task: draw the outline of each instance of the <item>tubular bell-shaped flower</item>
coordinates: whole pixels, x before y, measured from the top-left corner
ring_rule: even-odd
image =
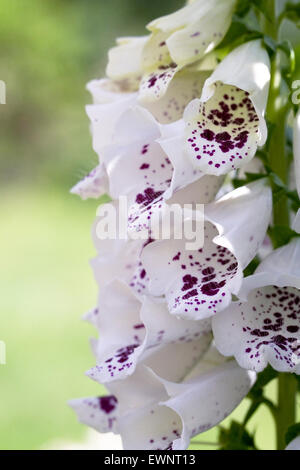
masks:
[[[176,371],[163,350],[158,352],[152,359],[151,368],[140,365],[134,374],[125,380],[113,382],[106,385],[112,395],[105,397],[74,400],[70,403],[77,413],[80,421],[102,432],[109,430],[120,433],[125,449],[165,450],[169,449],[178,450],[187,448],[192,437],[214,426],[224,419],[239,403],[249,390],[255,381],[255,374],[242,369],[233,361],[225,362],[223,358],[212,349],[206,355],[189,373],[185,373],[185,378],[178,383],[178,366],[183,371],[180,360]],[[168,380],[159,378],[168,376]]]
[[[222,183],[223,179],[215,176],[206,176],[201,172],[190,169],[190,164],[186,163],[182,149],[178,149],[180,154],[174,152],[170,158],[164,149],[168,144],[159,141],[166,132],[170,137],[182,125],[178,122],[171,125],[159,125],[148,110],[136,106],[123,112],[116,124],[110,146],[102,150],[102,157],[109,181],[109,194],[114,200],[122,196],[127,196],[129,219],[129,223],[133,231],[142,227],[147,228],[155,206],[159,210],[167,199],[169,203],[178,202],[187,203],[191,202],[206,203],[213,200]],[[196,180],[200,180],[193,187],[187,187]],[[187,189],[177,194],[183,188]]]
[[[260,265],[254,275],[245,278],[240,294],[241,298],[246,300],[235,302],[219,315],[213,319],[213,329],[216,345],[219,351],[226,356],[235,356],[240,366],[250,370],[261,371],[270,363],[275,370],[300,374],[300,269],[299,265],[300,249],[300,238],[295,238],[287,245],[274,251]]]
[[[108,59],[109,57],[106,73],[109,78],[114,81],[123,83],[134,92],[138,89],[140,80],[142,76],[142,53],[145,45],[148,39],[147,35],[142,37],[126,37],[117,39],[117,46],[109,50]]]
[[[220,43],[229,28],[236,0],[212,0],[208,2],[204,0],[197,0],[192,4],[186,6],[174,13],[154,20],[147,26],[152,33],[143,50],[143,68],[146,72],[140,85],[140,98],[143,102],[157,100],[163,96],[175,74],[185,66],[203,58],[210,51]]]
[[[186,250],[187,239],[157,241],[145,247],[142,253],[141,260],[150,278],[149,290],[154,295],[158,296],[165,295],[171,313],[191,319],[197,320],[210,317],[227,307],[231,301],[231,295],[239,292],[243,275],[242,271],[254,257],[263,242],[271,215],[272,202],[271,197],[271,191],[264,179],[247,186],[237,189],[215,202],[205,206],[204,245],[201,249]],[[260,215],[258,218],[257,209],[258,203],[260,208]]]
[[[211,323],[208,319],[200,322],[181,320],[170,315],[165,303],[155,301],[146,297],[142,300],[135,296],[131,290],[122,282],[115,280],[109,284],[99,297],[99,306],[85,317],[99,329],[100,336],[98,341],[93,341],[93,348],[98,364],[88,372],[89,376],[101,383],[124,378],[133,373],[138,363],[146,357],[148,359],[160,348],[177,343],[182,345],[182,353],[189,354],[192,350],[192,355],[196,361],[207,351],[211,341]],[[193,365],[190,357],[189,366]]]
[[[254,157],[258,145],[262,146],[266,142],[267,134],[267,129],[264,117],[268,96],[270,77],[270,62],[267,52],[263,48],[260,40],[255,40],[240,46],[231,52],[221,63],[207,80],[204,86],[201,98],[193,101],[187,107],[183,116],[186,123],[185,144],[190,157],[193,161],[195,166],[209,174],[220,175],[239,168]]]

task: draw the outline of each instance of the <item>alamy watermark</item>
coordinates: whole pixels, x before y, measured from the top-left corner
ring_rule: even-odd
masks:
[[[6,83],[2,80],[0,80],[0,104],[6,104]]]
[[[194,250],[202,248],[204,243],[204,204],[169,204],[162,202],[160,206],[156,208],[150,205],[146,206],[140,205],[128,206],[128,201],[126,196],[121,196],[118,201],[118,204],[110,203],[99,206],[97,212],[96,237],[100,240],[114,240],[118,239],[122,240],[126,240],[129,234],[131,239],[148,241],[151,237],[152,240],[184,240],[186,250]]]

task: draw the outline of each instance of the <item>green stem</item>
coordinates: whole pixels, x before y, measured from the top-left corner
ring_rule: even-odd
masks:
[[[273,172],[277,174],[286,185],[288,174],[285,142],[286,120],[286,111],[284,107],[283,109],[277,111],[276,115],[277,123],[271,132],[272,133],[269,150],[269,162]],[[286,195],[282,195],[280,199],[274,204],[274,218],[273,220],[275,225],[281,225],[289,226],[289,219],[288,200]]]
[[[274,173],[276,173],[285,184],[287,183],[288,171],[286,153],[286,139],[285,135],[286,131],[286,123],[288,106],[281,93],[282,78],[280,68],[280,55],[276,53],[272,60],[271,67],[271,79],[269,97],[267,111],[268,121],[272,124],[271,135],[269,146],[269,163]],[[274,225],[289,225],[288,200],[284,194],[274,206]],[[275,3],[275,0],[268,0],[269,8],[269,17],[272,13],[273,25],[276,31]],[[276,41],[277,35],[272,28],[272,24],[268,21],[268,29],[272,32],[272,36]]]
[[[296,404],[297,386],[297,382],[292,374],[286,373],[280,373],[278,380],[278,407],[276,415],[277,446],[277,450],[283,450],[286,446],[285,435],[289,427],[295,423],[296,417]]]
[[[266,14],[261,16],[261,23],[262,29],[266,35],[270,36],[271,37],[275,40],[277,39],[277,27],[276,8],[276,4],[275,0],[265,0],[264,3],[264,7],[265,13]]]
[[[286,152],[286,123],[288,107],[281,95],[281,88],[282,80],[280,68],[280,58],[278,54],[275,54],[271,67],[271,79],[269,99],[267,111],[268,120],[273,124],[269,147],[269,162],[273,172],[277,174],[284,183],[287,183],[288,171]],[[297,383],[292,374],[284,373],[280,373],[278,380],[278,406],[273,414],[276,422],[277,442],[277,450],[285,449],[285,433],[290,426],[295,423],[296,412]],[[276,17],[275,4],[275,0],[266,0],[266,11],[269,19],[264,19],[264,31],[276,41],[277,40],[278,22]],[[275,225],[289,225],[289,219],[288,200],[284,195],[274,206],[274,218],[273,220]]]

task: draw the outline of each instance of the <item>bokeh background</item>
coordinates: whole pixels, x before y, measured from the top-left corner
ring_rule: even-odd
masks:
[[[88,344],[88,338],[95,333],[90,326],[81,321],[81,315],[93,306],[96,300],[96,287],[87,261],[95,253],[89,236],[98,201],[83,201],[68,192],[71,186],[93,167],[97,159],[91,148],[88,120],[83,106],[91,101],[84,84],[92,78],[100,78],[104,73],[108,48],[114,46],[114,37],[145,34],[144,26],[148,21],[178,8],[184,3],[180,0],[9,0],[0,0],[0,79],[5,81],[7,88],[6,105],[0,105],[0,202],[1,224],[0,236],[1,256],[0,283],[0,340],[5,341],[7,349],[7,365],[0,365],[0,449],[30,449],[67,447],[72,442],[76,449],[91,439],[84,426],[80,425],[66,403],[69,398],[99,394],[103,391],[83,374],[95,363]],[[258,430],[259,438],[264,448],[274,448],[273,422],[266,409],[262,409],[250,426]],[[201,441],[215,442],[217,430],[213,430],[201,436]],[[242,419],[248,403],[243,403],[235,413],[235,418]],[[193,444],[192,448],[214,448],[207,445]],[[274,394],[273,384],[269,388],[270,397]],[[97,438],[93,437],[93,445],[97,446]]]

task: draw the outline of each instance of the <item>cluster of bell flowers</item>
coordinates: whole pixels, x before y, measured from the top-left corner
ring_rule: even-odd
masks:
[[[299,265],[300,239],[295,237],[288,245],[274,251],[265,248],[267,230],[272,218],[272,193],[266,177],[234,190],[228,183],[233,170],[249,171],[250,165],[257,165],[255,155],[258,147],[265,144],[267,137],[265,116],[270,80],[269,57],[260,40],[250,41],[236,48],[219,63],[215,50],[228,31],[236,2],[232,0],[194,0],[179,11],[151,22],[148,26],[150,34],[144,37],[120,39],[110,52],[106,78],[90,82],[87,87],[94,100],[88,107],[94,149],[99,156],[99,165],[71,190],[84,199],[109,194],[116,212],[120,196],[126,196],[129,206],[126,239],[98,239],[96,221],[92,232],[98,255],[91,262],[99,292],[98,305],[84,317],[99,330],[99,338],[91,341],[97,364],[86,374],[107,388],[109,395],[71,400],[80,421],[101,432],[114,432],[121,435],[124,449],[187,449],[192,437],[215,426],[231,413],[246,395],[256,380],[256,375],[270,363],[275,370],[300,373],[300,269]],[[183,206],[187,204],[204,204],[204,220],[199,228],[204,230],[203,247],[186,250],[187,239],[152,239],[150,222],[174,203]],[[298,183],[300,179],[300,116],[295,123],[295,164]],[[264,258],[253,276],[243,277],[244,269],[259,253]],[[144,229],[150,235],[143,241],[134,235]],[[197,224],[196,209],[186,216]]]

